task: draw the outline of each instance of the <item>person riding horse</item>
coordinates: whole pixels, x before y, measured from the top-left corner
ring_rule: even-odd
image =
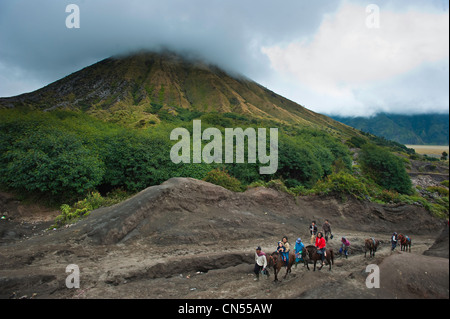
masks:
[[[289,263],[289,257],[290,245],[289,245],[287,236],[283,236],[282,241],[278,243],[277,251],[281,254],[283,262],[284,261],[286,265],[286,267],[287,267]]]
[[[317,253],[321,255],[322,265],[324,262],[326,251],[326,242],[322,232],[318,232],[316,240],[315,245],[317,248]]]

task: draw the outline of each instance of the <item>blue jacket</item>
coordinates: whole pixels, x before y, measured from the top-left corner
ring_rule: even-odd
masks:
[[[296,242],[295,246],[294,250],[295,249],[296,262],[299,262],[301,260],[301,256],[299,254],[304,248],[304,244],[302,242],[298,243]]]

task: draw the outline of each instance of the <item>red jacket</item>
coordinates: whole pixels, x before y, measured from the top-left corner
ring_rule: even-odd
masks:
[[[317,237],[316,239],[315,246],[319,249],[321,249],[326,247],[326,243],[325,238],[321,237]]]

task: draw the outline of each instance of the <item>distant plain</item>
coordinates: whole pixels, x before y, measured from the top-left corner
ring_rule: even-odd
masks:
[[[409,148],[415,149],[416,153],[422,154],[433,155],[441,155],[445,151],[448,155],[449,153],[449,146],[441,145],[405,145]]]

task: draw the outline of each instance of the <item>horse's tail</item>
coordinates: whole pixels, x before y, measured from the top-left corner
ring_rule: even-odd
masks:
[[[330,249],[330,256],[332,265],[334,265],[334,253],[333,249]]]

